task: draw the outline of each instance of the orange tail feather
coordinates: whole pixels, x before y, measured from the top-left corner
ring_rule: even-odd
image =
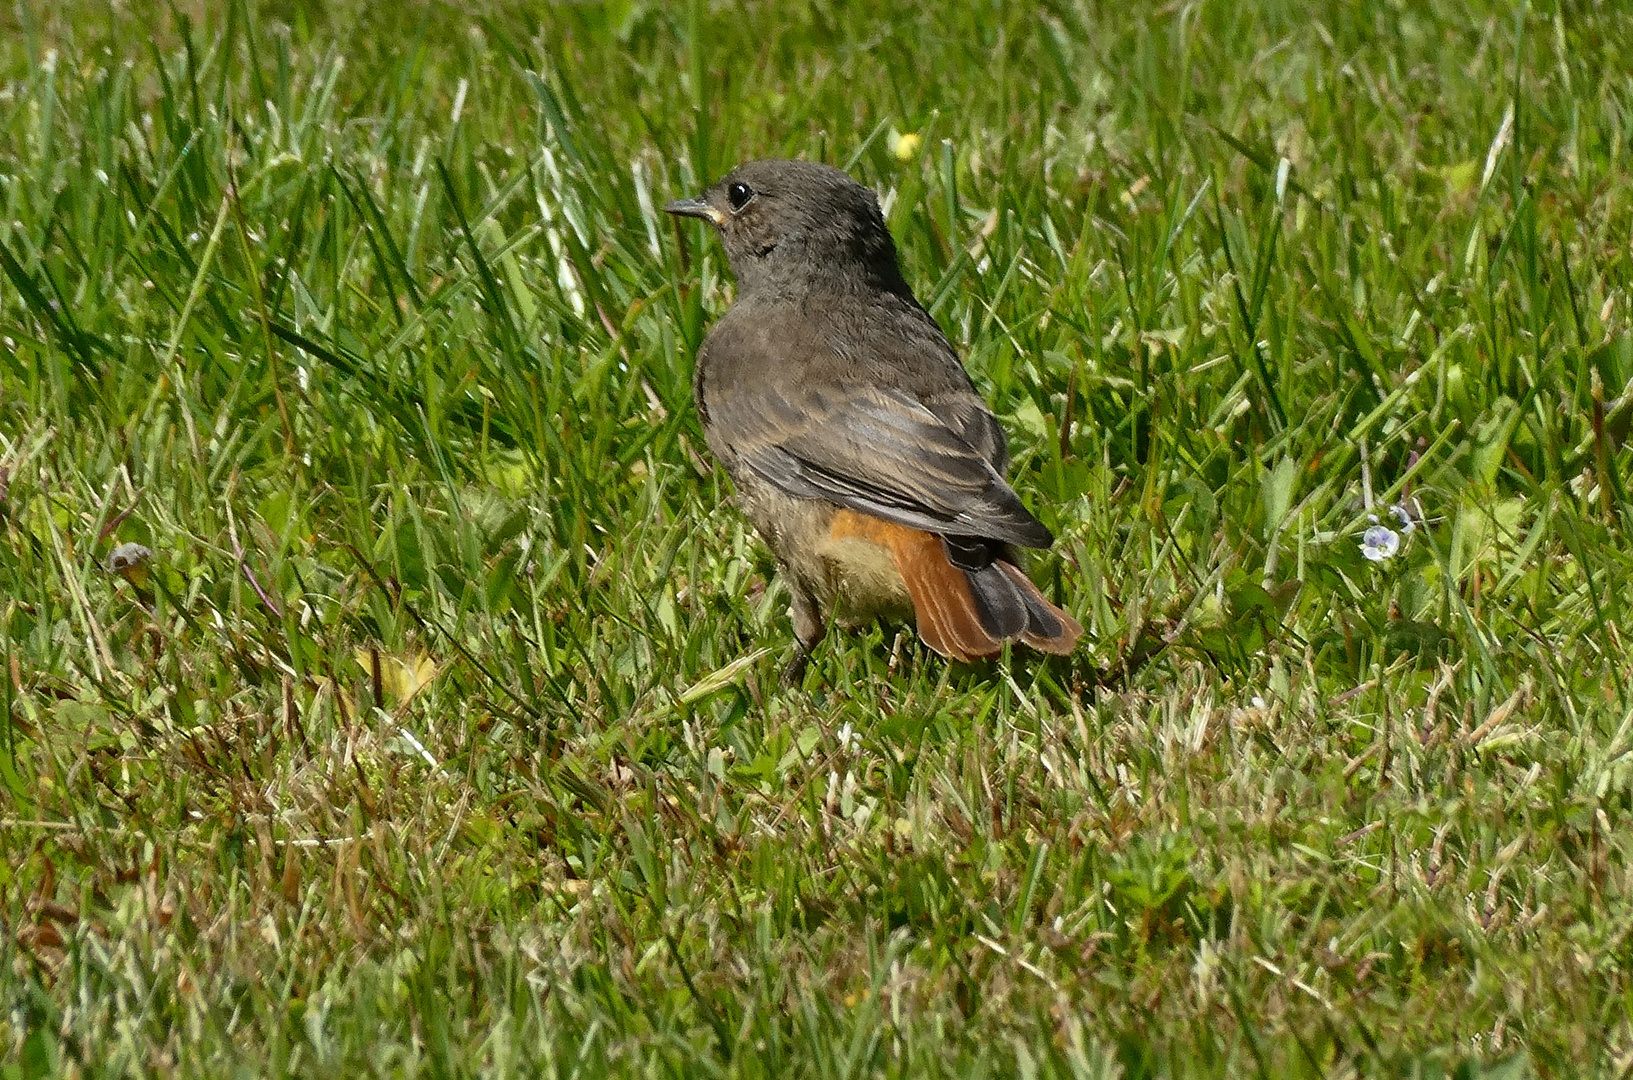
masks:
[[[983,626],[965,573],[950,564],[939,536],[901,527],[900,533],[889,546],[897,569],[902,576],[914,604],[920,635],[930,647],[942,655],[962,662],[994,655],[1001,651],[1002,642],[988,634]]]
[[[1003,640],[985,629],[969,573],[951,564],[944,543],[939,536],[843,509],[836,514],[829,533],[836,539],[858,537],[886,547],[913,603],[918,630],[926,645],[941,655],[963,662],[999,654]],[[1082,632],[1081,626],[1061,609],[1049,602],[1018,567],[1000,560],[981,573],[1001,573],[1019,591],[1016,599],[1027,608],[1027,626],[1016,637],[1039,651],[1060,655],[1071,652]]]

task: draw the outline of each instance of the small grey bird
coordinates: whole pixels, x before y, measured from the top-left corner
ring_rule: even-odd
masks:
[[[1011,639],[1050,653],[1069,654],[1083,631],[1075,620],[1043,596],[1018,565],[1015,547],[1047,548],[1054,539],[1006,482],[1006,434],[972,384],[949,341],[909,290],[875,196],[840,170],[814,163],[770,160],[743,164],[698,197],[671,202],[666,212],[708,220],[718,228],[737,283],[736,301],[708,334],[697,356],[693,390],[708,444],[733,481],[741,510],[772,549],[793,596],[791,615],[799,650],[784,677],[797,680],[832,616],[841,625],[912,615],[926,645],[959,662],[994,655]]]

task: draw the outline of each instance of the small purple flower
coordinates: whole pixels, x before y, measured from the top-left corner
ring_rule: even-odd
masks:
[[[1389,560],[1398,552],[1400,545],[1400,535],[1385,525],[1375,524],[1365,530],[1361,542],[1361,552],[1364,558],[1374,562],[1383,562]]]

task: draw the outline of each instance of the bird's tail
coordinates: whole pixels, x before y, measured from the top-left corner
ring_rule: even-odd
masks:
[[[953,543],[937,535],[875,520],[868,521],[867,537],[886,546],[913,602],[919,635],[933,651],[962,662],[998,654],[1006,640],[1017,640],[1046,653],[1065,655],[1073,650],[1083,630],[1078,622],[1046,598],[1020,568],[1006,558],[974,559],[952,556]],[[962,556],[962,543],[955,550]]]

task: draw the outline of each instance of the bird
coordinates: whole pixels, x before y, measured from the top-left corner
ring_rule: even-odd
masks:
[[[732,481],[737,505],[772,551],[791,595],[790,615],[798,649],[784,672],[784,684],[797,684],[831,620],[846,628],[879,619],[912,619],[925,646],[949,660],[967,662],[998,655],[1007,641],[1019,641],[1045,653],[1069,655],[1083,631],[1078,622],[1046,597],[1022,570],[1017,548],[1047,549],[1055,539],[1006,481],[1007,437],[938,324],[912,294],[874,192],[838,168],[802,160],[761,160],[741,164],[699,195],[667,203],[666,213],[709,221],[718,232],[737,285],[734,300],[705,336],[696,357],[692,391],[707,444]]]

